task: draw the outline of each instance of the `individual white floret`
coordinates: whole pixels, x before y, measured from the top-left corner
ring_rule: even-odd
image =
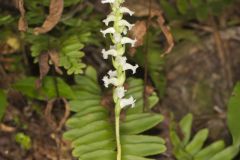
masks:
[[[115,92],[118,98],[122,99],[125,95],[126,90],[125,90],[123,86],[119,87],[118,86],[115,90]]]
[[[131,24],[127,21],[122,19],[122,20],[119,21],[119,25],[121,26],[125,26],[128,27],[129,30],[131,30],[134,25],[135,24]]]
[[[116,60],[118,63],[119,64],[122,66],[123,70],[126,70],[124,71],[128,70],[132,70],[133,74],[137,73],[136,72],[136,70],[139,66],[137,64],[134,66],[128,63],[127,64],[127,59],[124,55],[123,57],[119,56],[116,58]]]
[[[113,56],[117,56],[118,54],[116,50],[115,49],[111,49],[106,51],[105,49],[102,49],[103,58],[105,59],[109,59],[108,58],[109,55]]]
[[[115,16],[111,14],[107,17],[107,18],[102,21],[105,23],[106,27],[107,25],[108,27],[109,23],[115,20]]]
[[[136,39],[132,39],[127,37],[123,37],[121,40],[121,44],[127,44],[127,43],[131,44],[132,47],[134,47],[137,40]]]
[[[110,78],[118,76],[117,75],[117,71],[114,71],[110,70],[109,69],[108,74]]]
[[[118,79],[115,77],[113,77],[109,78],[108,76],[104,76],[102,80],[103,80],[104,84],[104,85],[107,89],[110,84],[111,84],[115,86],[118,86]]]
[[[131,96],[130,98],[126,99],[124,99],[126,98],[120,99],[120,107],[123,108],[127,106],[131,105],[131,107],[134,107],[135,106],[135,102],[136,100]]]
[[[113,27],[109,27],[111,28],[107,28],[106,30],[100,30],[101,33],[102,31],[103,36],[106,37],[106,34],[110,34],[108,33],[114,34],[115,33],[115,29]]]
[[[108,3],[114,3],[116,1],[114,0],[101,0],[101,1],[103,4]]]
[[[132,70],[133,74],[137,73],[136,72],[136,70],[139,66],[137,64],[135,65],[134,66],[128,63],[126,63],[123,67],[124,70]]]
[[[131,17],[134,13],[134,12],[125,7],[120,7],[120,12],[122,13],[126,13],[130,15]]]
[[[115,33],[113,36],[115,43],[121,42],[122,38],[122,35],[118,33]]]

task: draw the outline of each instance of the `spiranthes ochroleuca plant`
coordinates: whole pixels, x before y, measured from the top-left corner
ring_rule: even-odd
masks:
[[[134,107],[135,99],[131,97],[126,98],[125,95],[126,91],[123,85],[125,81],[126,77],[125,70],[131,70],[133,74],[137,71],[138,65],[132,65],[127,63],[127,59],[124,55],[126,47],[126,44],[130,44],[133,48],[136,42],[136,39],[131,39],[126,36],[128,30],[131,30],[134,25],[123,19],[123,14],[128,14],[132,16],[134,12],[131,11],[127,8],[122,6],[122,3],[126,0],[100,0],[104,4],[108,3],[111,7],[111,13],[107,17],[107,18],[103,20],[106,26],[110,26],[106,29],[101,31],[104,37],[106,37],[106,35],[110,35],[111,41],[112,39],[113,44],[108,50],[102,49],[103,58],[106,59],[111,58],[113,65],[115,70],[110,70],[107,75],[103,77],[105,87],[109,87],[109,85],[113,85],[114,87],[113,95],[113,99],[115,103],[115,127],[117,146],[117,160],[121,160],[121,154],[120,131],[119,126],[120,122],[120,113],[122,109],[128,106]],[[108,25],[112,24],[112,26]]]

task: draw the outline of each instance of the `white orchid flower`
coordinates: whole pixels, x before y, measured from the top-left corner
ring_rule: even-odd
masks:
[[[133,74],[135,74],[138,67],[140,67],[136,64],[137,65],[132,65],[128,63],[126,63],[123,67],[124,70],[132,70]]]
[[[107,25],[108,27],[109,23],[115,20],[115,16],[111,14],[107,17],[107,18],[102,21],[105,23],[106,27]]]
[[[115,90],[115,92],[118,98],[122,99],[125,95],[126,90],[125,90],[123,86],[119,86],[121,87],[117,87]]]
[[[103,80],[104,84],[104,85],[107,89],[110,84],[111,84],[115,86],[118,86],[119,84],[119,82],[117,78],[115,77],[111,77],[109,78],[108,76],[104,76],[102,80]]]
[[[119,9],[121,13],[126,13],[130,15],[131,17],[134,13],[134,12],[125,7],[120,7],[120,9]]]
[[[108,74],[110,78],[118,76],[117,75],[117,71],[114,71],[110,70],[109,69]]]
[[[101,0],[101,3],[105,4],[106,3],[114,3],[116,1],[114,0]]]
[[[106,34],[112,33],[111,34],[115,33],[115,29],[113,27],[109,27],[111,28],[107,28],[106,30],[100,30],[101,33],[102,31],[103,36],[106,37]]]
[[[109,59],[108,58],[109,55],[114,56],[116,57],[118,54],[116,50],[115,49],[111,49],[106,51],[105,49],[102,49],[103,58],[105,59]]]
[[[128,59],[124,56],[122,57],[118,56],[116,59],[117,62],[122,66],[123,70],[132,70],[133,74],[137,73],[136,72],[136,70],[139,66],[136,64],[137,65],[132,65],[126,62],[127,60]]]
[[[130,31],[134,25],[135,24],[131,24],[125,20],[124,21],[123,19],[119,21],[119,25],[124,26],[126,26]]]
[[[127,98],[120,99],[120,104],[121,108],[125,108],[127,106],[131,105],[131,107],[134,107],[135,105],[136,100],[131,96],[130,98],[126,99]]]
[[[131,44],[132,47],[134,47],[136,42],[138,41],[136,39],[132,39],[127,37],[123,37],[121,40],[121,43],[124,44],[129,44],[127,43]]]

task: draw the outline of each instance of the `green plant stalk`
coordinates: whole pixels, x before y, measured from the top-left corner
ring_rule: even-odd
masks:
[[[115,108],[115,133],[116,137],[117,149],[117,160],[121,160],[121,153],[122,155],[121,150],[121,146],[120,131],[120,115],[121,109],[119,105],[116,105]]]
[[[103,79],[105,85],[107,88],[109,84],[113,84],[114,87],[113,92],[113,99],[115,104],[115,131],[117,150],[117,160],[121,160],[122,153],[121,152],[120,126],[120,114],[122,109],[126,106],[130,105],[134,106],[135,101],[132,96],[128,99],[124,98],[126,90],[125,90],[123,85],[125,81],[126,77],[125,70],[131,70],[134,74],[138,65],[133,66],[125,61],[128,59],[124,56],[125,50],[125,44],[130,43],[133,47],[136,41],[137,40],[133,40],[125,36],[127,31],[134,25],[129,23],[123,19],[123,13],[127,12],[132,16],[132,12],[126,8],[124,8],[120,5],[125,1],[123,0],[102,0],[102,3],[110,3],[112,11],[109,15],[103,22],[108,26],[109,22],[113,22],[113,26],[105,30],[101,30],[105,37],[106,34],[110,34],[111,39],[114,45],[107,51],[104,50],[102,51],[104,59],[108,59],[108,53],[112,58],[112,62],[115,70],[108,73],[108,76],[104,76]]]

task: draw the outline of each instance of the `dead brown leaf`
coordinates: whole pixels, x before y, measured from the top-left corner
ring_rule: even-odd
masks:
[[[161,11],[159,10],[153,10],[151,13],[151,18],[157,17],[157,20],[156,20],[164,35],[167,41],[167,47],[166,47],[163,55],[167,53],[171,52],[172,49],[174,45],[174,41],[173,36],[170,30],[169,25],[168,27],[165,23],[165,20],[163,15]]]
[[[39,64],[40,78],[39,76],[40,80],[44,80],[43,79],[48,73],[50,69],[49,62],[48,64],[49,60],[49,56],[48,53],[42,53],[39,57]]]
[[[52,50],[48,52],[50,59],[54,66],[57,73],[62,74],[63,74],[63,73],[59,67],[60,67],[60,61],[58,52],[56,50]]]
[[[43,53],[39,56],[39,70],[40,74],[39,78],[36,82],[37,89],[41,87],[41,83],[43,79],[48,73],[50,69],[49,61],[50,59],[53,64],[55,69],[55,70],[57,73],[62,74],[62,72],[60,68],[58,67],[60,66],[59,61],[59,56],[58,52],[54,50],[50,50],[50,51]]]
[[[125,6],[131,10],[134,11],[134,16],[139,17],[147,17],[149,14],[149,7],[147,7],[149,2],[146,0],[126,0],[125,4],[124,2],[124,6]],[[151,10],[160,10],[160,5],[155,1],[157,0],[152,0],[152,5]]]
[[[15,3],[16,8],[19,10],[21,15],[19,20],[18,23],[18,27],[19,31],[25,32],[27,30],[28,26],[25,16],[24,1],[22,0],[16,0]]]
[[[51,0],[49,10],[49,14],[41,27],[38,27],[34,29],[34,33],[37,34],[41,34],[46,33],[53,29],[59,21],[61,17],[63,11],[64,5],[64,1],[62,0]]]
[[[144,37],[147,31],[147,25],[145,21],[137,21],[134,26],[130,32],[131,37],[133,37],[137,39],[137,43],[136,41],[134,48],[130,48],[130,55],[133,56],[134,56],[135,51],[136,53],[136,48],[143,45],[144,43]]]
[[[160,27],[165,37],[167,42],[167,46],[166,47],[163,55],[170,52],[172,49],[174,45],[174,40],[169,27],[165,24],[165,20],[160,7],[158,3],[154,0],[151,1],[151,7],[147,7],[147,6],[149,2],[145,0],[127,0],[125,4],[125,5],[136,13],[134,15],[137,17],[146,17],[150,16],[151,19],[156,18],[157,25]],[[140,36],[143,38],[147,31],[147,26],[143,24],[144,23],[142,20],[141,24],[136,24],[136,27],[130,32],[134,33],[132,34],[132,37],[136,37],[137,41]],[[131,55],[135,54],[136,48],[133,48],[129,50]],[[143,44],[139,43],[142,41],[138,41],[137,47],[141,46]],[[142,28],[143,33],[139,32]],[[140,35],[137,34],[137,33],[140,33]],[[145,30],[146,28],[146,32]]]
[[[66,99],[64,98],[60,98],[62,99],[56,99],[50,100],[47,104],[47,106],[45,110],[45,116],[49,125],[55,130],[53,131],[59,132],[62,128],[68,117],[70,113],[70,107]],[[59,123],[56,122],[53,117],[52,112],[54,106],[59,107],[59,106],[54,105],[56,101],[57,102],[61,102],[59,101],[63,102],[63,103],[65,110],[64,114],[60,121],[59,122]]]
[[[0,123],[0,131],[5,132],[11,133],[12,132],[16,131],[16,128],[6,125],[2,123]]]

